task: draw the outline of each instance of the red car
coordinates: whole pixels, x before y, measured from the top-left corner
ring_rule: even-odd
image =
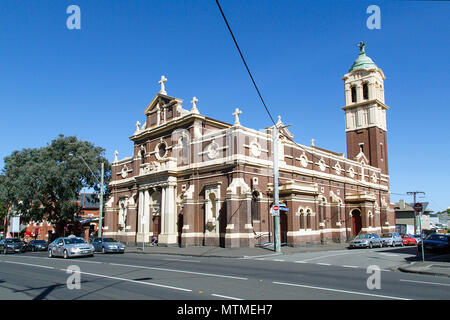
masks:
[[[416,238],[412,235],[406,234],[408,235],[403,235],[402,238],[403,245],[416,245],[417,243]]]

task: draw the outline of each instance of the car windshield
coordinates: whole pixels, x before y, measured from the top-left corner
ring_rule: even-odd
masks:
[[[64,239],[65,244],[81,244],[86,243],[83,239],[79,238],[70,238],[68,239]]]
[[[6,239],[6,243],[19,243],[22,241],[19,239]]]
[[[383,236],[381,237],[392,237],[392,234],[390,233],[386,233],[381,235]]]
[[[370,235],[368,234],[361,234],[363,235],[359,235],[354,238],[356,239],[366,239],[370,238]]]
[[[44,240],[35,240],[34,243],[43,244],[47,242]]]
[[[104,237],[103,242],[119,242],[119,241],[112,238],[105,238]]]

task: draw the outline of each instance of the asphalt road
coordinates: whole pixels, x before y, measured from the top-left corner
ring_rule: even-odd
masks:
[[[313,299],[338,300],[351,300],[382,299],[393,300],[416,299],[450,299],[450,278],[395,272],[393,267],[413,255],[415,248],[381,248],[369,250],[346,250],[295,254],[278,256],[248,257],[244,259],[203,257],[183,257],[171,255],[141,254],[127,253],[122,255],[108,254],[98,254],[90,258],[80,258],[65,260],[61,258],[48,258],[46,252],[18,254],[0,255],[0,299],[65,300],[154,300],[209,300],[213,299],[228,300],[308,300]],[[67,282],[75,276],[66,272],[71,268],[78,268],[81,281],[79,289],[69,289]],[[379,282],[373,279],[374,274],[367,271],[367,267],[376,265]],[[372,275],[371,285],[378,284],[377,288],[369,289],[368,280]]]

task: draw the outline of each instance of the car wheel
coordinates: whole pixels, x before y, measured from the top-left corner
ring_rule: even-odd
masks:
[[[7,250],[8,249],[4,248],[3,253],[4,254],[6,255],[7,254]]]
[[[50,250],[52,249],[48,250],[48,256],[49,258],[53,258],[52,250]]]
[[[369,245],[369,249],[372,249],[373,247],[373,245],[370,241]]]
[[[64,259],[68,259],[69,258],[67,250],[64,250],[64,251],[63,255]]]
[[[102,253],[105,254],[106,253],[105,248],[106,247],[102,247]]]

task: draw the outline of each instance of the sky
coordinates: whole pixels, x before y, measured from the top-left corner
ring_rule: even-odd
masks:
[[[234,121],[233,113],[235,108],[241,109],[240,123],[246,127],[261,129],[272,124],[255,90],[214,0],[57,0],[2,0],[0,4],[0,168],[4,165],[3,159],[15,150],[42,147],[61,134],[89,141],[104,148],[106,157],[113,162],[115,149],[119,152],[119,159],[133,155],[133,143],[128,138],[134,134],[136,121],[145,122],[144,110],[160,89],[158,82],[163,74],[167,78],[166,87],[167,94],[184,100],[183,107],[190,110],[192,97],[198,97],[197,106],[201,114],[230,123]],[[346,152],[343,78],[359,54],[358,42],[365,41],[367,54],[385,73],[385,100],[390,108],[387,112],[387,140],[391,195],[391,203],[403,199],[413,202],[407,191],[424,191],[426,196],[417,200],[429,202],[428,208],[437,212],[450,207],[450,130],[449,126],[450,108],[449,76],[450,72],[450,1],[379,1],[221,0],[221,5],[262,94],[274,118],[280,115],[283,121],[293,125],[289,129],[297,143],[309,146],[315,138],[315,145],[337,152]],[[371,4],[380,7],[380,29],[369,29],[366,24],[372,13],[365,12]],[[80,7],[80,29],[68,29],[67,24],[74,12],[66,10],[71,4]]]

